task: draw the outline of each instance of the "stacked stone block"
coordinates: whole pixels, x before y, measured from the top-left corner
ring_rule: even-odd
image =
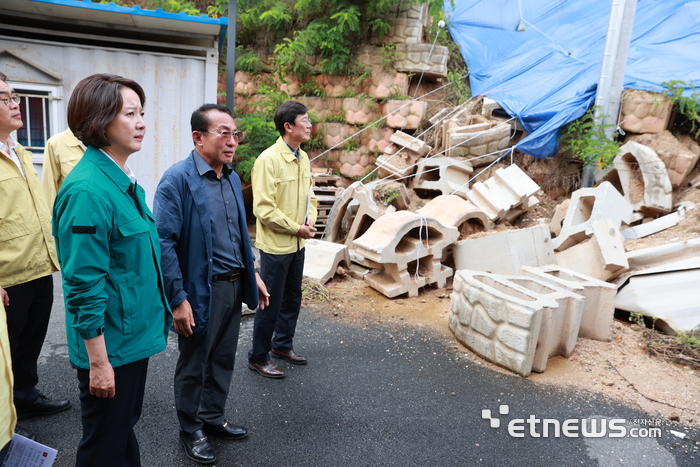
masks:
[[[526,377],[531,373],[543,316],[543,309],[557,309],[558,303],[550,297],[543,297],[532,291],[494,275],[470,270],[458,270],[455,274],[451,299],[451,311],[449,317],[449,327],[460,342],[479,355],[520,375]]]
[[[441,264],[443,250],[457,239],[459,234],[456,228],[441,225],[436,219],[424,217],[418,214],[407,211],[399,211],[394,213],[385,214],[376,220],[362,236],[353,241],[354,252],[359,256],[355,261],[366,267],[378,270],[380,272],[366,275],[364,279],[369,285],[390,298],[407,293],[411,297],[418,296],[420,288],[432,283],[438,287],[444,287],[446,281],[452,274],[452,269]]]

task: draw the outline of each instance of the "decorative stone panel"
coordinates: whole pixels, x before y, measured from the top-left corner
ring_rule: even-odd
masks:
[[[620,126],[623,130],[634,133],[659,133],[667,128],[672,108],[672,100],[667,96],[659,94],[645,91],[628,89],[623,92],[622,99],[621,114],[621,122]]]
[[[651,133],[639,135],[630,135],[626,141],[634,141],[649,147],[655,151],[666,167],[669,178],[673,187],[676,188],[680,187],[685,181],[690,172],[696,165],[700,151],[697,153],[692,152],[687,145],[675,138],[669,130],[664,130],[655,134]]]
[[[418,128],[426,113],[427,109],[427,102],[421,101],[397,100],[389,100],[383,106],[382,112],[386,117],[386,125],[392,128],[414,130]]]
[[[434,46],[426,43],[424,44],[396,44],[396,59],[393,65],[394,69],[401,72],[419,74],[423,73],[424,77],[433,78],[431,79],[447,77],[447,64],[449,57],[449,52],[446,46]]]
[[[379,119],[381,117],[377,112],[376,102],[367,99],[351,98],[342,99],[342,108],[345,112],[345,119],[347,123],[355,125],[364,125],[372,123]]]
[[[376,126],[365,130],[360,134],[361,140],[361,144],[367,148],[372,153],[384,153],[388,146],[391,145],[391,137],[395,131],[394,129],[386,127],[376,127]]]
[[[315,132],[320,132],[323,138],[323,141],[326,147],[332,148],[344,141],[347,138],[353,135],[357,132],[357,127],[343,123],[327,122],[321,122],[315,125]]]
[[[544,311],[558,308],[556,301],[510,282],[495,275],[469,270],[459,270],[455,273],[453,285],[454,291],[451,296],[451,310],[448,322],[450,328],[460,342],[486,359],[526,377],[531,373]]]
[[[487,165],[499,158],[503,153],[502,151],[510,146],[511,127],[507,124],[492,122],[462,126],[458,126],[453,122],[448,122],[446,144],[450,148],[446,154],[450,157],[466,157],[474,167]]]
[[[664,164],[653,149],[636,142],[630,141],[622,146],[619,153],[615,158],[613,163],[625,197],[635,211],[640,211],[653,215],[672,212],[672,186]]]
[[[372,73],[369,82],[368,94],[375,99],[383,100],[393,95],[406,95],[408,92],[409,82],[408,75],[404,73],[397,73],[391,74],[389,73],[379,72],[377,73]]]

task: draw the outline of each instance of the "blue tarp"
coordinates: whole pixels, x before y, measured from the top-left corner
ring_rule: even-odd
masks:
[[[473,95],[485,95],[495,100],[511,115],[517,117],[529,135],[518,143],[518,149],[535,157],[550,157],[556,153],[558,146],[558,128],[582,116],[593,104],[600,72],[610,10],[610,0],[484,0],[445,0],[445,7],[450,33],[459,46],[469,68]],[[660,84],[674,80],[700,83],[700,0],[638,0],[624,81],[624,88],[660,91],[666,87]],[[526,31],[516,31],[522,19],[525,25]]]

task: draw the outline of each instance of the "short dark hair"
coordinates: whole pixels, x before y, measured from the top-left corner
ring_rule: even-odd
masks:
[[[68,102],[67,117],[69,127],[75,136],[87,146],[98,148],[111,145],[105,134],[106,128],[117,116],[123,105],[123,100],[121,96],[121,88],[127,87],[133,90],[138,96],[142,106],[145,106],[145,94],[141,86],[133,80],[116,75],[108,74],[94,74],[83,79],[75,87]]]
[[[227,107],[217,104],[203,104],[193,112],[190,120],[191,126],[191,131],[199,131],[203,132],[208,130],[210,122],[208,116],[205,114],[209,111],[214,110],[220,111],[232,116],[231,110]]]
[[[273,119],[276,127],[281,136],[284,136],[285,132],[284,124],[287,123],[294,124],[297,117],[308,113],[307,107],[299,102],[295,101],[287,101],[280,105],[280,106],[276,111]]]

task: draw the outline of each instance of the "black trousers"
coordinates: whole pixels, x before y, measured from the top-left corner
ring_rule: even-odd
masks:
[[[99,398],[90,394],[89,381],[89,370],[77,369],[82,415],[83,435],[76,454],[76,467],[141,467],[139,446],[133,429],[141,415],[148,365],[148,358],[114,368],[116,389],[114,398]]]
[[[8,331],[11,353],[14,382],[14,396],[15,404],[32,403],[39,397],[39,391],[35,388],[38,382],[37,361],[47,332],[53,300],[53,277],[49,275],[25,283],[5,288],[10,298],[10,304],[6,309]]]
[[[176,410],[181,429],[184,433],[191,434],[202,428],[204,423],[218,425],[223,424],[225,420],[225,408],[234,367],[241,320],[241,280],[234,282],[219,281],[212,284],[212,306],[206,331],[201,335],[193,334],[187,337],[178,334],[179,356],[175,371],[174,386]]]
[[[249,352],[248,358],[250,363],[263,363],[270,360],[269,353],[271,349],[282,351],[293,350],[293,340],[300,311],[302,292],[301,288],[302,284],[305,248],[294,253],[282,255],[274,255],[260,251],[260,274],[270,295],[269,304],[264,310],[259,309],[255,312],[252,348]]]

